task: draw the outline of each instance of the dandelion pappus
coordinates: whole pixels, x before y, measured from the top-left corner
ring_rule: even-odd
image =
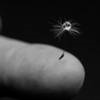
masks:
[[[55,25],[53,25],[53,29],[52,30],[55,34],[56,32],[56,37],[61,37],[66,31],[70,34],[74,36],[80,34],[79,30],[77,26],[78,25],[79,27],[79,24],[75,22],[73,22],[70,20],[67,21],[67,20],[63,22],[61,21],[57,21],[59,22]]]

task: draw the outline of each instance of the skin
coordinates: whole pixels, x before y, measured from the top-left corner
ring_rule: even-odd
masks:
[[[22,91],[26,93],[38,93],[36,94],[47,93],[49,94],[54,93],[58,93],[58,94],[63,91],[66,91],[67,94],[74,94],[78,92],[82,86],[84,81],[85,73],[83,66],[79,60],[74,56],[66,51],[63,50],[53,46],[42,44],[31,44],[25,43],[21,41],[6,38],[2,38],[1,36],[0,43],[0,82],[1,82],[7,86],[9,86],[9,85],[15,88],[20,91]]]

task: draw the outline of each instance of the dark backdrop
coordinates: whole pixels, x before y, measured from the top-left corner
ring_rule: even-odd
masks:
[[[33,2],[26,2],[22,3],[14,2],[10,2],[0,3],[0,16],[1,14],[3,28],[2,29],[1,35],[6,36],[25,41],[31,43],[44,43],[52,45],[57,46],[60,48],[64,49],[72,53],[77,57],[78,57],[83,64],[86,71],[86,76],[84,85],[78,96],[74,99],[77,100],[99,100],[100,98],[100,93],[99,89],[100,89],[99,67],[99,63],[100,55],[99,57],[100,52],[99,43],[99,28],[99,6],[97,2],[83,2],[80,0],[80,2],[75,0],[76,1],[67,1],[69,0],[64,1],[60,0],[58,1],[54,1],[54,0],[50,2],[48,1],[38,1],[36,2],[33,0]],[[61,19],[68,18],[74,20],[78,23],[80,24],[80,31],[81,35],[75,38],[74,38],[66,32],[64,35],[60,40],[56,38],[55,37],[54,33],[49,30],[52,28],[52,22],[55,24],[59,18]]]

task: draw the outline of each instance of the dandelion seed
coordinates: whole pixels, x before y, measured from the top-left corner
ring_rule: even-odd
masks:
[[[66,31],[70,34],[74,36],[75,35],[79,35],[80,33],[78,28],[79,27],[75,26],[80,24],[73,22],[69,21],[61,22],[63,21],[58,21],[58,24],[57,25],[53,25],[53,29],[52,30],[55,34],[56,32],[56,37],[61,37]]]

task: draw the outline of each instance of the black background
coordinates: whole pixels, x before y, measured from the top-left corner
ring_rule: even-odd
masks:
[[[100,68],[99,63],[100,55],[99,57],[100,52],[99,43],[99,38],[100,30],[99,32],[100,27],[99,22],[99,6],[97,2],[90,2],[75,1],[70,1],[66,0],[66,1],[59,0],[60,1],[40,1],[34,2],[36,1],[30,2],[25,2],[21,3],[15,2],[10,2],[0,3],[0,15],[2,19],[2,25],[3,23],[1,35],[25,41],[29,43],[44,43],[48,44],[53,45],[66,50],[70,52],[80,59],[80,60],[83,64],[86,72],[86,76],[84,85],[78,96],[72,100],[99,100],[100,98],[100,90],[99,92],[100,86],[100,79],[99,75]],[[62,38],[60,40],[56,38],[55,37],[54,33],[49,30],[53,27],[52,26],[51,21],[55,24],[58,19],[59,21],[59,17],[61,19],[68,18],[74,20],[78,23],[80,24],[80,36],[74,38],[66,32]]]

